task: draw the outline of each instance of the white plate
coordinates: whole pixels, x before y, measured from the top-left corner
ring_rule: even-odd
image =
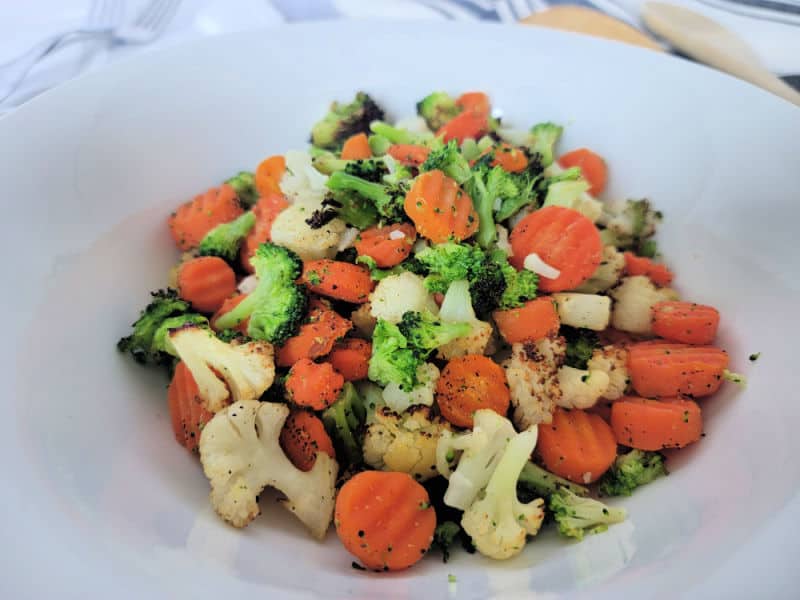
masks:
[[[800,526],[797,376],[800,152],[800,110],[736,80],[677,59],[606,42],[534,29],[434,24],[338,23],[311,25],[208,40],[134,60],[63,86],[0,121],[0,184],[5,224],[2,235],[4,340],[2,360],[4,418],[0,422],[0,454],[3,458],[0,597],[242,597],[249,592],[267,598],[311,595],[413,598],[447,596],[447,573],[456,574],[458,598],[591,593],[611,597],[793,595]],[[163,375],[138,367],[113,348],[153,289],[161,287],[176,255],[163,221],[176,204],[268,155],[305,144],[310,126],[333,98],[348,99],[357,88],[371,91],[396,117],[412,112],[415,100],[437,88],[487,90],[513,124],[552,120],[568,125],[562,149],[589,145],[607,158],[611,171],[611,195],[650,196],[667,215],[660,241],[686,297],[718,306],[724,315],[720,341],[752,383],[743,393],[728,384],[718,397],[704,401],[708,437],[670,462],[674,473],[620,502],[630,510],[630,520],[577,545],[547,535],[531,544],[520,558],[501,564],[462,553],[445,567],[433,556],[407,572],[385,577],[355,571],[332,533],[324,545],[312,542],[293,518],[271,503],[252,526],[239,532],[220,523],[207,504],[207,485],[194,458],[174,444],[167,416]],[[751,365],[746,356],[758,350],[763,358]]]

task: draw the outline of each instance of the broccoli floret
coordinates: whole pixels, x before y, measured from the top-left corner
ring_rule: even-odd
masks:
[[[588,329],[578,328],[562,325],[559,332],[565,339],[567,344],[565,360],[566,365],[577,369],[586,370],[588,361],[591,359],[594,349],[600,347],[598,334],[594,331]]]
[[[502,250],[494,250],[491,255],[492,261],[497,265],[503,279],[502,292],[496,307],[502,310],[520,307],[526,301],[536,297],[538,286],[538,275],[526,269],[519,271],[509,264],[507,256]]]
[[[418,102],[416,106],[418,114],[424,119],[431,130],[436,131],[446,123],[461,112],[454,99],[445,92],[433,92]]]
[[[216,332],[217,338],[226,343],[236,342],[238,344],[243,344],[252,341],[250,337],[240,331],[233,329],[226,329]]]
[[[358,133],[369,133],[369,126],[372,121],[383,119],[384,112],[369,95],[363,92],[358,92],[354,100],[348,104],[333,102],[328,113],[324,118],[313,126],[311,134],[311,142],[314,146],[325,149],[338,150],[347,138]]]
[[[387,269],[382,269],[378,267],[376,261],[371,257],[367,255],[360,255],[355,260],[355,264],[362,264],[368,268],[370,272],[370,276],[373,281],[380,281],[390,276],[399,274],[405,271],[403,263]]]
[[[138,363],[145,364],[165,365],[171,363],[171,357],[164,353],[164,344],[161,340],[158,348],[154,348],[154,339],[160,327],[167,319],[187,314],[190,309],[189,303],[179,298],[177,292],[173,288],[151,292],[152,300],[140,314],[139,318],[132,326],[134,331],[131,335],[121,338],[116,345],[121,352],[129,352]]]
[[[439,548],[442,552],[443,562],[447,563],[450,556],[450,548],[454,545],[462,530],[459,524],[453,521],[445,521],[437,526],[435,530],[432,545]]]
[[[410,345],[426,357],[434,350],[441,346],[470,333],[471,327],[469,323],[444,323],[433,315],[427,312],[410,311],[405,313],[398,327]]]
[[[375,183],[341,171],[333,173],[328,179],[326,186],[335,193],[344,192],[350,192],[355,193],[372,202],[379,215],[389,222],[398,222],[404,218],[404,202],[406,190],[402,184]]]
[[[368,228],[376,224],[379,219],[379,215],[374,205],[371,201],[352,191],[340,191],[336,192],[329,192],[323,201],[324,210],[332,210],[343,221],[348,225],[355,227],[361,230]]]
[[[496,231],[494,217],[494,210],[496,202],[502,203],[503,198],[516,198],[520,193],[513,176],[499,166],[491,167],[490,163],[492,155],[486,155],[475,164],[472,170],[472,176],[466,184],[466,190],[470,195],[479,218],[479,228],[475,238],[481,246],[485,248],[490,246],[496,239]]]
[[[253,172],[242,171],[224,182],[232,187],[236,193],[240,204],[246,208],[252,207],[258,199],[258,193],[255,186],[255,177]]]
[[[458,146],[455,140],[451,140],[449,143],[438,149],[432,150],[425,161],[420,167],[421,172],[433,170],[439,170],[449,177],[462,184],[472,177],[472,172],[469,163],[459,151]]]
[[[621,508],[615,508],[609,507],[595,499],[579,496],[563,486],[550,496],[548,506],[558,525],[559,532],[563,535],[581,540],[586,532],[593,533],[599,533],[605,531],[608,525],[624,521],[626,517],[626,511]]]
[[[366,159],[362,160],[354,160],[348,161],[344,169],[345,173],[355,176],[370,182],[379,183],[383,181],[384,176],[388,175],[389,171],[384,161],[376,159]]]
[[[495,211],[495,220],[499,222],[507,219],[515,214],[524,207],[534,203],[538,206],[545,192],[547,183],[543,173],[540,154],[533,154],[528,157],[528,165],[525,170],[520,173],[509,174],[509,178],[515,183],[518,193],[514,196],[510,196],[502,198],[499,209]]]
[[[480,247],[450,242],[429,247],[416,255],[416,262],[426,276],[425,285],[430,292],[445,293],[453,281],[466,280],[470,283],[470,293],[474,310],[480,316],[486,315],[503,303],[508,281],[515,285],[517,276],[521,277],[519,289],[522,289],[531,276],[518,274],[508,263],[505,254],[501,252],[493,252],[488,256]],[[517,292],[512,289],[510,298]],[[535,285],[532,294],[535,295]]]
[[[337,457],[346,457],[346,464],[353,465],[362,462],[362,454],[360,434],[360,429],[364,422],[366,413],[363,401],[352,383],[347,382],[336,402],[326,409],[322,414],[322,419],[326,429],[334,442]]]
[[[612,207],[605,216],[606,229],[601,232],[601,239],[605,245],[613,245],[621,249],[629,249],[643,256],[655,255],[655,244],[650,238],[655,234],[657,226],[662,219],[662,213],[653,209],[648,199],[633,200],[629,199],[621,206]]]
[[[665,458],[663,454],[656,452],[635,449],[617,457],[613,465],[603,476],[600,481],[598,490],[601,495],[608,496],[630,496],[633,490],[640,486],[647,484],[659,477],[668,474],[665,463]]]
[[[199,246],[199,256],[217,256],[229,262],[236,260],[242,242],[254,227],[256,219],[253,212],[248,211],[232,221],[218,225],[206,234]]]
[[[530,131],[532,139],[529,147],[532,152],[540,155],[542,167],[546,167],[553,163],[554,157],[554,148],[563,133],[563,127],[550,122],[545,122],[533,126]]]
[[[410,345],[398,326],[383,319],[379,319],[374,330],[372,342],[372,353],[369,363],[368,378],[384,386],[392,382],[400,384],[401,388],[407,391],[411,390],[417,382],[417,367],[423,362],[419,355]]]
[[[207,328],[209,323],[207,318],[202,315],[194,313],[187,313],[185,314],[176,316],[165,319],[154,333],[151,348],[152,352],[157,353],[164,353],[163,364],[169,364],[169,359],[166,355],[173,357],[178,357],[169,340],[169,332],[173,330],[181,328],[188,325],[196,325],[202,328]]]
[[[249,318],[247,335],[256,340],[266,340],[275,344],[280,344],[293,334],[304,317],[307,301],[306,291],[295,283],[302,270],[302,260],[289,249],[267,242],[259,247],[251,261],[259,281],[255,290],[233,309],[218,318],[216,324],[219,329],[232,329]]]
[[[518,486],[527,492],[531,493],[536,497],[547,497],[556,492],[558,489],[563,487],[568,489],[579,496],[585,496],[589,493],[588,489],[547,471],[529,460],[523,468],[518,481]]]

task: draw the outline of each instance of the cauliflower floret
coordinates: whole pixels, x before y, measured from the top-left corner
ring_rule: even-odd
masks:
[[[559,319],[561,324],[573,327],[590,329],[596,331],[602,331],[608,327],[611,311],[611,301],[609,297],[593,294],[571,293],[556,293],[551,296],[556,303]]]
[[[234,527],[244,527],[259,514],[258,496],[266,486],[275,487],[287,497],[281,503],[299,518],[316,538],[322,539],[329,527],[334,507],[336,478],[339,464],[324,452],[318,452],[313,468],[308,473],[297,469],[285,455],[279,444],[279,436],[290,409],[283,404],[250,400],[236,403],[215,415],[202,431],[199,446],[200,456],[204,471],[211,484],[211,502],[217,513]]]
[[[206,409],[212,412],[218,412],[228,403],[231,396],[234,402],[255,400],[272,385],[275,373],[273,345],[263,341],[254,341],[239,345],[228,344],[218,339],[210,330],[193,325],[189,325],[168,332],[169,341],[179,358],[186,364],[197,384],[200,396]]]
[[[464,531],[468,533],[479,552],[488,557],[500,560],[507,559],[520,553],[524,547],[527,536],[537,534],[544,518],[543,500],[539,498],[527,503],[520,502],[517,496],[517,481],[537,442],[537,428],[534,427],[512,437],[507,443],[501,457],[488,482],[483,496],[472,503],[464,512],[461,522]]]
[[[627,369],[627,351],[623,348],[612,345],[608,345],[594,350],[591,358],[587,364],[587,368],[591,371],[600,371],[605,373],[609,379],[608,387],[603,394],[603,397],[609,400],[614,400],[618,399],[624,395],[629,384],[630,379]]]
[[[558,384],[562,394],[557,401],[558,406],[569,409],[586,409],[592,407],[605,393],[609,385],[609,376],[601,370],[583,370],[564,365],[560,367],[557,373]]]
[[[662,301],[676,300],[680,297],[672,288],[657,288],[650,279],[643,275],[624,277],[618,286],[611,290],[610,294],[615,300],[612,312],[611,325],[616,329],[632,333],[652,335],[652,310],[655,304]]]
[[[481,490],[485,487],[501,457],[509,439],[516,433],[510,421],[489,409],[480,409],[475,412],[473,430],[456,436],[449,431],[443,431],[436,452],[436,463],[439,473],[450,481],[444,497],[444,504],[463,510],[470,506]],[[458,460],[457,468],[452,472],[451,466]]]
[[[616,285],[623,273],[625,264],[624,254],[618,251],[616,247],[612,245],[604,246],[600,264],[590,278],[574,291],[582,293],[593,294],[604,291]]]
[[[440,375],[439,369],[431,363],[423,363],[417,367],[416,373],[418,384],[409,391],[404,391],[398,382],[389,382],[384,389],[382,394],[384,403],[392,410],[396,412],[403,412],[413,405],[432,406],[437,382]]]
[[[510,390],[511,402],[514,408],[513,419],[516,426],[521,429],[542,423],[550,423],[555,405],[562,397],[557,375],[559,367],[563,364],[566,352],[566,343],[563,337],[550,337],[534,342],[513,344],[512,349],[512,356],[503,363]]]
[[[469,287],[469,283],[465,280],[459,280],[450,284],[441,306],[439,316],[442,321],[448,323],[455,323],[468,322],[471,327],[470,333],[439,347],[437,357],[447,360],[470,354],[484,354],[489,346],[494,330],[490,323],[478,320],[472,306]]]
[[[360,305],[350,314],[350,319],[358,333],[366,339],[371,339],[378,320],[371,314],[371,302],[367,302]]]
[[[274,244],[285,247],[295,252],[304,260],[314,260],[334,257],[338,247],[347,227],[342,220],[335,218],[319,228],[314,229],[305,221],[311,217],[315,209],[311,205],[304,203],[296,203],[281,211],[275,219],[271,229],[271,239]]]
[[[434,315],[438,314],[438,307],[424,285],[423,278],[413,273],[407,271],[396,275],[388,276],[379,282],[374,290],[370,295],[371,315],[377,319],[382,319],[395,324],[399,323],[406,312],[411,311],[422,312],[427,311]]]
[[[437,475],[436,458],[437,445],[443,431],[450,431],[449,424],[443,421],[440,417],[431,415],[431,410],[428,406],[414,405],[404,412],[398,413],[387,407],[382,407],[375,411],[374,422],[367,428],[363,443],[364,462],[376,469],[408,473],[418,481],[424,481]]]
[[[326,182],[328,177],[313,167],[311,156],[305,151],[289,151],[285,153],[286,165],[286,170],[280,181],[281,190],[291,202],[303,202],[313,206],[312,211],[320,206],[327,191]]]

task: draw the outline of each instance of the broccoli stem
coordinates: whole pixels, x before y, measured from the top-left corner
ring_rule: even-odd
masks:
[[[371,200],[378,205],[382,205],[390,203],[392,199],[381,184],[370,182],[342,171],[337,171],[330,176],[327,182],[327,187],[334,191],[353,191]]]
[[[406,130],[394,127],[382,121],[375,121],[370,124],[370,128],[372,132],[385,138],[393,144],[412,144],[416,141],[414,135],[410,132]]]
[[[479,228],[476,237],[476,239],[481,247],[486,248],[490,246],[496,239],[496,230],[493,215],[493,208],[489,194],[485,184],[480,177],[475,177],[471,180],[473,188],[473,194],[472,198],[474,207],[479,217]]]
[[[586,487],[576,484],[547,471],[529,460],[523,468],[517,483],[529,491],[540,495],[546,497],[554,493],[560,488],[566,488],[575,494],[580,496],[584,496],[588,495],[589,491]]]

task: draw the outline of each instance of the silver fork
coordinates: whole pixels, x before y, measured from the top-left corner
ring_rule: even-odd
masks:
[[[119,25],[116,19],[121,0],[94,0],[90,14],[89,23],[83,28],[63,33],[41,42],[25,54],[1,66],[0,71],[9,83],[0,93],[0,104],[18,89],[35,65],[55,51],[72,43],[82,41],[104,39],[116,44],[146,44],[157,38],[163,31],[171,20],[180,4],[180,0],[151,0],[130,23]]]

